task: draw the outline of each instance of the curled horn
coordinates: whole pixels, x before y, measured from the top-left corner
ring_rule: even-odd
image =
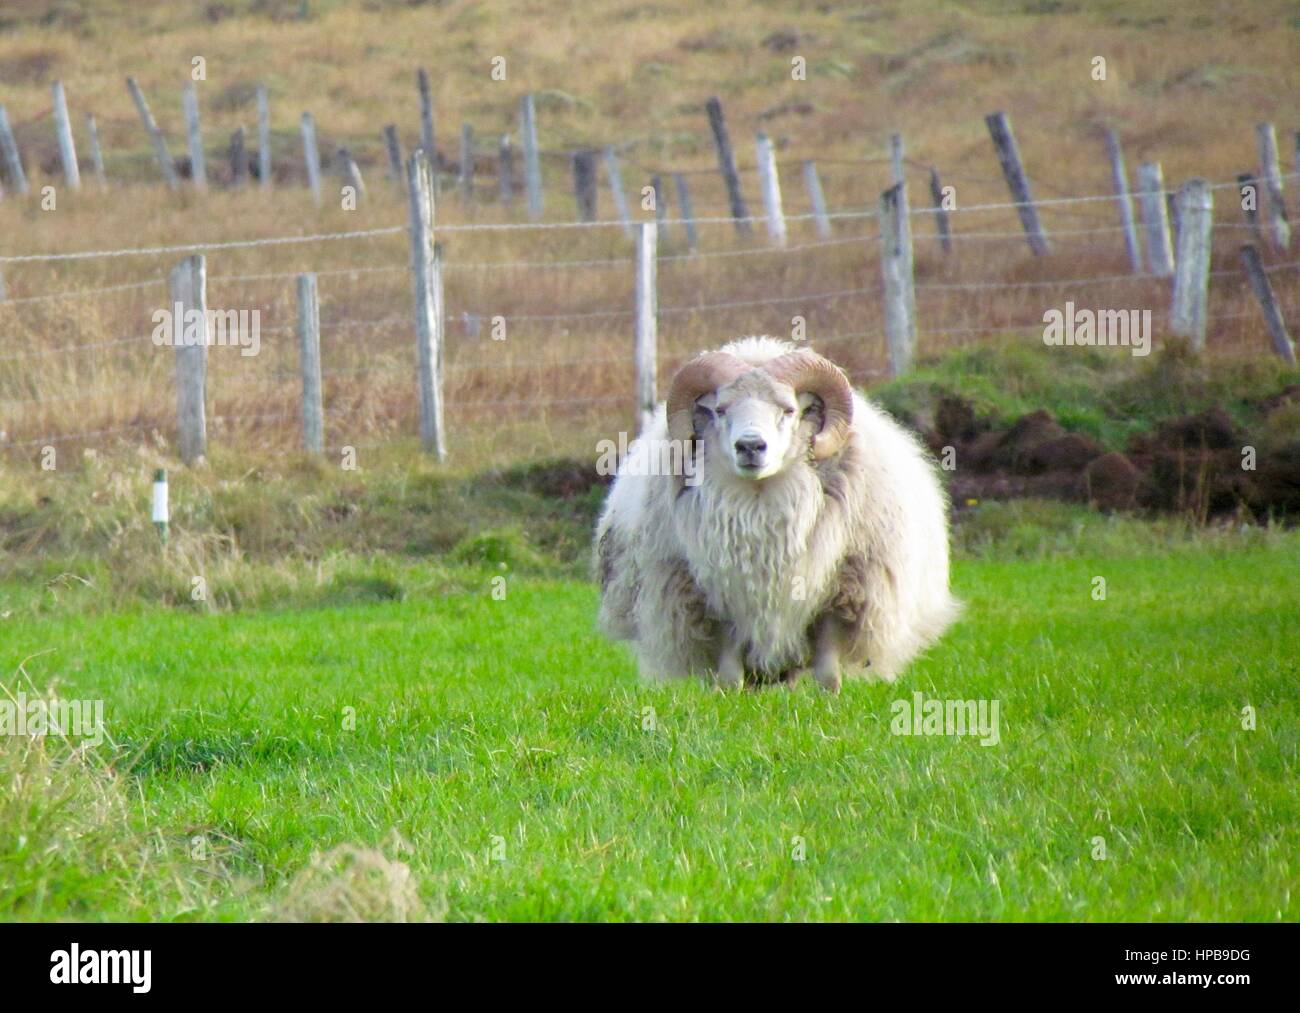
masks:
[[[696,400],[703,395],[713,392],[750,368],[735,356],[722,352],[711,352],[700,355],[682,366],[675,376],[667,400],[666,409],[669,438],[688,442],[694,437],[693,414]]]
[[[792,386],[796,393],[807,392],[815,394],[822,399],[825,409],[825,420],[821,430],[811,442],[814,458],[823,459],[836,454],[847,440],[853,418],[853,396],[851,387],[844,373],[830,361],[809,349],[802,349],[770,360],[764,367],[773,377]]]

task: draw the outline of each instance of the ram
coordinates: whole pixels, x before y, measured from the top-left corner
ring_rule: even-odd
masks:
[[[960,610],[949,590],[947,502],[928,455],[908,433],[852,389],[842,370],[810,349],[767,337],[750,337],[699,356],[680,368],[650,428],[631,446],[596,528],[595,564],[602,591],[600,623],[607,635],[632,642],[642,673],[655,680],[698,674],[727,687],[795,681],[808,667],[822,687],[838,693],[842,676],[894,680],[909,660],[939,636]],[[686,467],[667,475],[652,459],[684,448]]]

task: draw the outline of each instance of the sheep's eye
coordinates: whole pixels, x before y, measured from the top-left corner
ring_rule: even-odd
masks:
[[[715,415],[720,417],[726,414],[726,408],[718,407],[714,409]]]
[[[794,408],[787,407],[783,409],[783,416],[788,417],[793,416],[795,412]]]

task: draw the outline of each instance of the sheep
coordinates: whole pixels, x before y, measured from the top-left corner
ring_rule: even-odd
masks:
[[[724,688],[795,682],[808,667],[822,688],[837,694],[843,677],[894,681],[907,663],[941,634],[961,610],[949,590],[948,502],[928,455],[913,437],[852,388],[841,369],[810,349],[769,337],[744,337],[682,366],[644,434],[630,447],[595,529],[594,563],[601,588],[600,627],[608,637],[632,642],[642,675],[653,680],[699,675]],[[686,447],[679,474],[665,474],[655,458]]]

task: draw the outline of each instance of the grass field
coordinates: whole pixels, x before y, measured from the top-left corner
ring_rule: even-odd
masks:
[[[1300,536],[1275,533],[1266,544],[1234,549],[1213,542],[1155,551],[969,559],[957,565],[955,586],[970,605],[964,621],[896,686],[854,684],[832,699],[808,682],[793,690],[724,695],[697,684],[640,686],[627,655],[594,634],[595,589],[582,583],[511,576],[504,601],[490,594],[491,568],[478,570],[475,592],[346,606],[211,615],[126,603],[105,613],[63,608],[0,621],[4,667],[75,698],[102,698],[110,737],[88,761],[54,737],[37,746],[8,737],[3,765],[11,787],[0,822],[0,917],[31,919],[445,918],[450,919],[1288,919],[1296,918],[1300,640],[1294,591]],[[927,698],[999,701],[1000,740],[891,734],[891,703],[919,691]],[[1106,600],[1093,600],[1094,576],[1107,579]],[[1256,728],[1242,728],[1245,706],[1255,708]]]

